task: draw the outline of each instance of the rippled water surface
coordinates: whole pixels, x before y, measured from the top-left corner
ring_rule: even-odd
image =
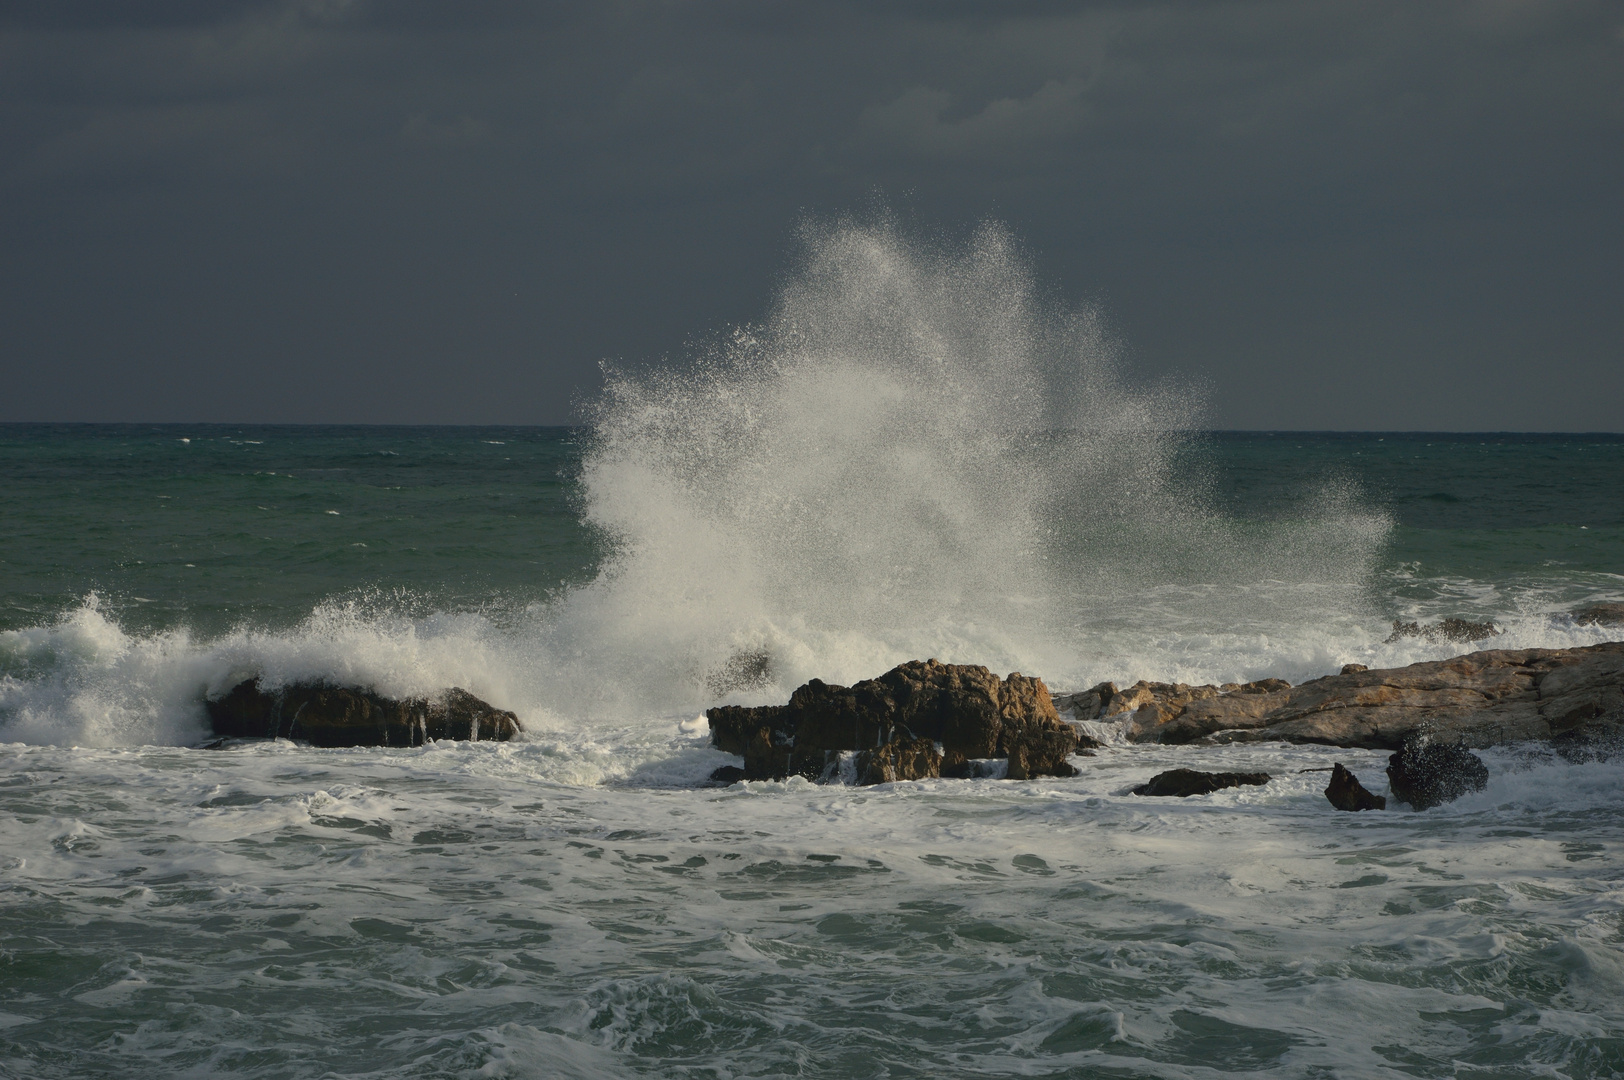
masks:
[[[769,783],[701,790],[664,787],[724,759],[679,733],[644,786],[582,786],[553,779],[564,746],[439,745],[415,752],[316,751],[284,743],[223,750],[8,748],[1,752],[0,1069],[13,1076],[1189,1076],[1616,1076],[1624,1066],[1624,809],[1618,764],[1579,765],[1499,752],[1488,791],[1430,813],[1333,813],[1320,793],[1333,756],[1380,790],[1381,754],[1309,749],[1105,749],[1077,779],[1039,782],[946,781],[857,789]],[[1176,765],[1273,770],[1271,785],[1188,800],[1147,800],[1124,793],[1154,771]]]

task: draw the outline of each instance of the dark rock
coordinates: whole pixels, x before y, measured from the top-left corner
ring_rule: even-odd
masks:
[[[1367,665],[1355,663],[1350,663],[1342,666],[1338,674],[1347,675],[1366,671],[1370,670]]]
[[[1386,643],[1393,643],[1407,637],[1419,637],[1431,642],[1466,643],[1482,640],[1498,635],[1502,632],[1489,622],[1475,622],[1459,618],[1446,618],[1435,624],[1423,625],[1416,622],[1405,623],[1394,619],[1390,636],[1386,639]]]
[[[1267,784],[1271,778],[1268,773],[1212,773],[1180,768],[1158,774],[1149,781],[1132,789],[1133,795],[1165,797],[1185,797],[1208,794],[1231,787],[1261,785]]]
[[[972,760],[1005,756],[1013,778],[1075,775],[1066,758],[1081,746],[1081,734],[1060,720],[1043,681],[1014,673],[1002,681],[983,666],[944,664],[933,660],[906,663],[878,677],[847,687],[812,680],[795,690],[787,705],[750,708],[724,706],[707,710],[716,747],[744,757],[747,777],[753,780],[799,775],[815,780],[829,779],[842,752],[877,751],[892,744],[926,740],[942,749],[937,775],[969,775]],[[871,759],[880,771],[903,764],[901,748]],[[926,768],[917,753],[910,752],[908,768]]]
[[[1576,609],[1571,613],[1575,624],[1582,625],[1624,626],[1624,602],[1600,602]]]
[[[706,711],[715,747],[727,753],[743,755],[746,747],[756,736],[760,728],[782,728],[788,711],[786,706],[763,706],[757,707],[721,706]]]
[[[1424,810],[1486,788],[1489,772],[1482,760],[1463,746],[1438,744],[1420,737],[1406,740],[1400,750],[1391,756],[1386,770],[1393,796],[1417,810]]]
[[[1344,811],[1385,810],[1387,798],[1373,794],[1363,787],[1355,776],[1340,763],[1333,766],[1331,779],[1324,793],[1335,809]]]
[[[938,750],[934,741],[926,737],[910,740],[898,739],[878,748],[859,752],[855,762],[858,785],[868,785],[939,777],[943,756]]]
[[[720,786],[727,786],[745,779],[745,770],[737,766],[728,765],[719,767],[708,776],[708,784]]]
[[[523,731],[515,713],[497,709],[459,687],[425,698],[392,699],[368,690],[311,683],[265,690],[254,679],[242,681],[221,698],[204,702],[216,735],[228,738],[284,738],[304,740],[319,747],[385,746],[415,747],[433,739],[506,741]]]

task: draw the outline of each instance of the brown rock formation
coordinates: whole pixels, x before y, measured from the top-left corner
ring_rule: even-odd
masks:
[[[1072,709],[1080,719],[1119,720],[1131,741],[1176,743],[1272,740],[1394,750],[1409,736],[1425,730],[1437,739],[1479,747],[1577,733],[1603,737],[1624,730],[1624,642],[1610,642],[1588,647],[1558,650],[1486,650],[1444,661],[1413,664],[1404,668],[1351,671],[1292,687],[1280,680],[1198,687],[1143,682],[1106,696],[1096,689],[1056,700],[1059,707]],[[1096,715],[1084,715],[1094,700],[1105,701]]]
[[[1224,699],[1222,710],[1247,707],[1247,703],[1290,687],[1285,680],[1272,678],[1244,684],[1200,685],[1175,684],[1141,681],[1121,691],[1112,683],[1102,683],[1086,692],[1055,698],[1056,709],[1070,710],[1077,720],[1098,720],[1123,724],[1128,737],[1134,741],[1189,741],[1155,738],[1156,733],[1194,707],[1200,712],[1205,708],[1200,703]]]
[[[871,750],[859,751],[855,761],[858,785],[866,785],[939,777],[943,755],[937,750],[935,742],[927,737],[908,740],[898,739]]]
[[[1132,789],[1132,794],[1140,796],[1169,797],[1186,797],[1209,794],[1216,791],[1237,786],[1260,786],[1268,783],[1272,779],[1268,773],[1212,773],[1180,768],[1167,771],[1156,775],[1149,781]]]
[[[413,747],[433,739],[506,741],[523,729],[514,713],[497,709],[461,688],[451,688],[429,698],[392,699],[368,690],[307,683],[266,690],[254,679],[242,681],[221,698],[204,701],[216,735],[235,738],[287,738],[304,740],[321,747],[384,746]]]
[[[787,705],[750,708],[727,706],[707,710],[715,747],[742,756],[749,780],[799,775],[819,781],[831,778],[843,753],[859,750],[858,775],[862,784],[935,775],[969,776],[975,759],[1008,757],[1010,779],[1047,775],[1070,776],[1076,771],[1065,761],[1085,740],[1074,728],[1060,720],[1043,681],[1015,673],[1002,680],[983,666],[945,664],[932,660],[906,663],[878,677],[845,688],[814,679],[796,690]]]
[[[1387,798],[1375,795],[1365,789],[1355,776],[1340,763],[1336,763],[1333,768],[1331,780],[1324,792],[1328,800],[1338,811],[1385,810]]]

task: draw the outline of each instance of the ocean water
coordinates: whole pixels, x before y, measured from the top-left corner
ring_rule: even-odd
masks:
[[[701,715],[710,704],[778,702],[807,677],[849,682],[925,656],[1041,675],[1059,691],[1110,679],[1315,678],[1349,662],[1394,666],[1478,647],[1390,636],[1393,621],[1493,621],[1503,647],[1579,646],[1620,636],[1570,617],[1584,603],[1624,600],[1624,436],[1204,432],[1200,398],[1177,385],[1134,386],[1096,314],[1052,305],[1006,236],[990,228],[956,249],[842,224],[815,233],[764,321],[703,341],[678,363],[617,371],[577,428],[326,428],[219,425],[0,425],[0,1074],[9,1077],[970,1077],[1605,1077],[1624,1075],[1624,763],[1570,763],[1533,747],[1491,750],[1486,791],[1428,812],[1334,813],[1320,791],[1335,760],[1382,793],[1384,754],[1308,747],[1105,747],[1066,781],[945,780],[857,789],[800,782],[703,786],[719,764]],[[520,742],[320,751],[283,741],[208,750],[202,698],[248,676],[357,682],[405,695],[457,684],[521,715]],[[1271,784],[1184,801],[1135,798],[1131,786],[1175,766],[1270,771]]]

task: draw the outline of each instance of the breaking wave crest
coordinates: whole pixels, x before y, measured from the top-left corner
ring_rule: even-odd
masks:
[[[1131,386],[1096,310],[1053,303],[1006,230],[987,224],[961,243],[914,240],[890,224],[834,223],[807,227],[801,260],[766,319],[697,347],[683,362],[609,372],[606,390],[590,411],[591,432],[579,475],[580,514],[609,550],[594,579],[535,605],[427,615],[378,597],[331,599],[290,630],[246,627],[203,641],[180,629],[144,636],[127,634],[93,600],[53,625],[0,634],[0,739],[101,744],[191,741],[203,731],[200,694],[261,671],[272,681],[325,677],[407,694],[458,684],[518,712],[532,731],[605,731],[695,711],[719,700],[777,701],[806,678],[853,681],[915,657],[1036,673],[1061,689],[1108,677],[1207,680],[1320,674],[1361,653],[1381,624],[1370,586],[1391,523],[1351,485],[1332,483],[1262,517],[1226,516],[1209,493],[1197,395],[1178,385]]]
[[[1369,616],[1361,594],[1390,525],[1347,486],[1311,493],[1288,517],[1265,523],[1239,523],[1213,509],[1202,472],[1197,397],[1176,385],[1134,389],[1120,376],[1113,345],[1096,311],[1048,303],[1007,231],[986,225],[960,247],[914,242],[887,225],[809,228],[804,262],[763,325],[736,330],[681,367],[611,373],[583,474],[584,514],[614,545],[600,579],[568,599],[559,614],[583,637],[605,634],[611,655],[663,657],[661,680],[699,685],[742,657],[760,658],[745,668],[776,694],[810,676],[854,680],[898,661],[923,656],[1039,672],[1063,684],[1101,672],[1103,658],[1126,649],[1138,663],[1161,668],[1168,635],[1291,632],[1299,623]],[[1209,663],[1224,670],[1235,658],[1215,654]]]

